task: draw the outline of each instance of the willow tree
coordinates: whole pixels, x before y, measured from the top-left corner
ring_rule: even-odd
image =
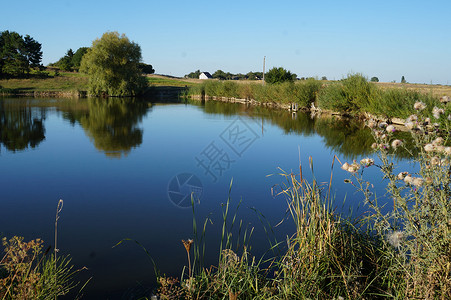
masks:
[[[132,96],[140,93],[146,85],[146,81],[142,74],[139,64],[141,60],[141,49],[139,45],[131,41],[123,34],[121,35],[116,32],[105,32],[100,39],[94,40],[91,47],[83,57],[79,71],[89,74],[89,93],[93,95],[126,96]]]

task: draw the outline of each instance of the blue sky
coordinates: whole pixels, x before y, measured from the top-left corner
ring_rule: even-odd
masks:
[[[262,70],[263,57],[266,56],[266,70],[275,66],[281,66],[295,73],[300,77],[325,76],[329,79],[341,79],[349,73],[362,73],[368,77],[376,76],[382,81],[400,81],[402,75],[409,82],[451,84],[451,1],[414,1],[381,0],[377,1],[244,1],[176,1],[166,0],[136,1],[95,1],[71,1],[60,0],[56,1],[3,1],[0,22],[0,31],[7,30],[30,35],[43,45],[43,64],[55,62],[70,48],[75,50],[83,46],[90,46],[93,40],[107,31],[119,31],[141,46],[144,62],[152,64],[159,74],[181,76],[198,69],[211,72],[221,69],[226,72],[243,73]]]

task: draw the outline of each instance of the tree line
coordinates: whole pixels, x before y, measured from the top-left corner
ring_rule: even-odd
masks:
[[[246,74],[240,74],[242,73],[235,74],[228,72],[227,73],[221,70],[218,70],[212,74],[212,77],[216,79],[223,80],[261,80],[264,73],[260,72],[249,72]],[[198,70],[196,71],[195,71],[185,75],[185,78],[194,78],[198,79],[200,74],[203,73],[199,70]]]
[[[268,71],[265,75],[265,82],[272,84],[273,83],[279,83],[289,81],[293,81],[297,79],[297,75],[281,67],[274,67]],[[246,74],[240,74],[242,73],[234,74],[227,72],[227,73],[221,70],[216,70],[212,75],[213,79],[226,80],[263,80],[263,72],[249,72]],[[185,75],[185,78],[198,78],[202,71],[198,70]]]

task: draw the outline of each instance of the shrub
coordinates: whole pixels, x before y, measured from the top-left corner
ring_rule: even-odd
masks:
[[[374,84],[367,81],[367,80],[362,74],[354,74],[347,77],[347,78],[339,82],[330,84],[321,90],[318,99],[318,105],[322,108],[336,111],[353,112],[362,112],[364,108],[368,107],[371,102],[378,100],[379,96],[378,90]]]
[[[281,67],[277,68],[275,67],[271,69],[265,74],[265,82],[271,84],[275,84],[285,82],[293,82],[296,78],[296,74],[293,74],[289,71]]]

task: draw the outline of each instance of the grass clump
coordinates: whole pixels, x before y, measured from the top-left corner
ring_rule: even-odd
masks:
[[[70,260],[67,257],[57,258],[53,255],[47,256],[50,249],[49,247],[43,254],[43,240],[37,239],[28,242],[24,242],[22,237],[15,236],[10,239],[3,238],[2,242],[4,247],[5,254],[0,261],[0,299],[55,299],[55,297],[65,295],[75,286],[72,281],[72,277],[76,272],[70,264]]]
[[[0,299],[55,299],[59,296],[67,295],[76,285],[73,280],[74,275],[80,271],[74,269],[68,256],[62,257],[57,257],[57,225],[60,213],[63,206],[63,200],[59,200],[57,207],[55,223],[55,240],[54,253],[49,255],[51,248],[50,246],[43,253],[43,241],[39,238],[25,243],[23,237],[15,236],[8,240],[5,236],[2,240],[5,254],[0,261]]]
[[[278,262],[274,284],[277,289],[277,299],[331,299],[335,297],[344,297],[348,299],[354,299],[364,296],[370,291],[369,286],[376,276],[377,247],[373,238],[357,229],[354,224],[334,213],[329,192],[318,186],[315,180],[311,184],[302,179],[302,171],[300,181],[296,180],[294,175],[287,176],[289,187],[283,191],[288,200],[288,207],[296,228],[296,232],[287,242],[288,250]]]
[[[338,82],[332,83],[320,91],[318,98],[318,106],[324,109],[335,111],[348,112],[364,112],[367,107],[379,98],[378,90],[374,84],[370,82],[362,74],[353,74]]]

